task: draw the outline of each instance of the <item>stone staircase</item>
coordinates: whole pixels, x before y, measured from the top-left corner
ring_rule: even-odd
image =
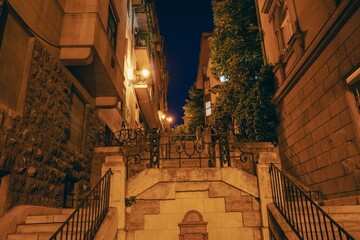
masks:
[[[8,240],[48,240],[59,228],[67,219],[72,213],[75,209],[62,209],[61,214],[55,215],[45,215],[31,216],[27,216],[24,223],[17,225],[16,229],[16,233],[8,234],[7,239]]]
[[[354,205],[352,206],[323,206],[322,209],[327,213],[342,227],[353,237],[356,239],[360,239],[360,205]]]

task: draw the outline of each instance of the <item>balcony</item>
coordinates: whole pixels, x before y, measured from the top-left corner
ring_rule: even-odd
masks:
[[[138,75],[137,75],[135,80],[131,82],[134,88],[139,106],[141,110],[149,128],[158,128],[160,125],[160,121],[157,114],[156,105],[155,107],[153,96],[154,98],[154,88],[152,78],[148,79],[145,77]]]
[[[116,57],[116,54],[110,43],[104,24],[101,19],[99,14],[88,12],[65,14],[63,22],[63,26],[60,41],[61,50],[60,51],[60,59],[68,68],[90,94],[94,97],[114,96],[123,98],[123,83],[124,77],[119,63]]]
[[[151,49],[150,34],[148,33],[139,33],[135,35],[135,52],[139,69],[151,69]]]

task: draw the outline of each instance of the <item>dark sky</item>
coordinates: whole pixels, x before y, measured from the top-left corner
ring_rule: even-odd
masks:
[[[195,81],[199,57],[200,41],[202,32],[211,32],[213,29],[213,21],[211,0],[155,0],[161,35],[164,37],[164,51],[166,58],[166,64],[169,75],[169,80],[168,99],[169,113],[174,116],[174,124],[183,124],[182,116],[184,115],[182,107],[188,97],[188,90]]]

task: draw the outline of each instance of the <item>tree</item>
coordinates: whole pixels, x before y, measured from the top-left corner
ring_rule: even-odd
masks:
[[[215,29],[210,43],[212,64],[212,72],[214,76],[225,76],[229,80],[220,87],[212,116],[212,123],[215,127],[226,128],[230,123],[234,123],[239,131],[238,138],[242,141],[268,141],[277,142],[276,130],[277,120],[275,109],[271,102],[271,98],[273,94],[273,86],[274,78],[272,74],[270,66],[264,66],[259,38],[254,0],[212,0]]]
[[[185,125],[188,133],[195,133],[198,126],[203,126],[204,124],[204,117],[203,96],[203,90],[201,89],[197,89],[195,85],[193,85],[189,90],[189,99],[185,99],[186,103],[183,107],[185,117],[187,120]]]

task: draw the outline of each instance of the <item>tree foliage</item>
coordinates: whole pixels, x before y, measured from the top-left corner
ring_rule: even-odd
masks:
[[[185,125],[187,133],[195,133],[198,126],[203,126],[204,124],[204,117],[203,96],[203,90],[201,89],[197,89],[194,84],[189,90],[189,99],[185,99],[186,103],[183,107],[185,117],[187,120]]]
[[[276,131],[277,121],[275,109],[271,102],[274,78],[270,66],[264,66],[259,38],[259,30],[257,26],[257,21],[254,0],[212,0],[215,27],[210,46],[211,47],[212,71],[215,76],[225,76],[228,80],[218,91],[218,95],[217,100],[214,105],[212,117],[212,124],[218,128],[226,129],[228,125],[234,123],[239,131],[239,140],[246,141],[268,141],[277,142]]]

